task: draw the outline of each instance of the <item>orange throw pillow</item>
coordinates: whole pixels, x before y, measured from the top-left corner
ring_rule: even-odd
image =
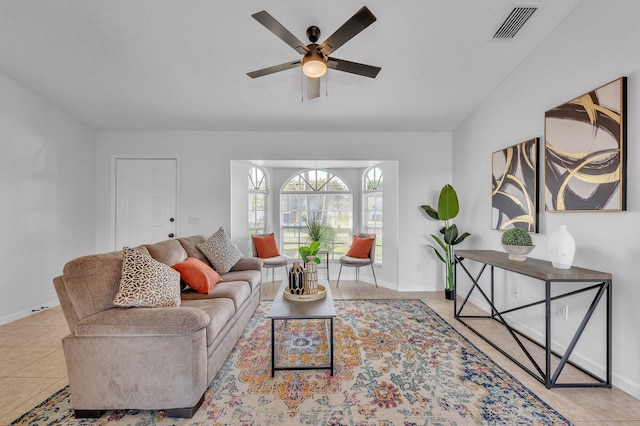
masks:
[[[368,258],[369,251],[374,240],[373,237],[362,238],[354,235],[353,240],[351,247],[347,253],[346,256],[357,258]]]
[[[268,258],[275,257],[280,255],[275,241],[274,233],[264,236],[252,236],[257,252],[258,257],[263,258]]]
[[[204,262],[199,259],[191,257],[188,257],[186,260],[171,267],[179,272],[181,280],[198,293],[207,294],[211,291],[216,284],[223,281],[221,277],[217,272]]]

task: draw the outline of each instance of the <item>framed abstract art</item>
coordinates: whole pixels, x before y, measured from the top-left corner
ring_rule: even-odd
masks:
[[[613,81],[546,112],[545,117],[545,210],[554,212],[575,211],[626,211],[626,76]]]
[[[538,159],[538,146],[539,138],[535,138],[492,153],[492,229],[506,229],[514,227],[520,228],[530,232],[537,232],[538,194],[538,173],[537,169]]]

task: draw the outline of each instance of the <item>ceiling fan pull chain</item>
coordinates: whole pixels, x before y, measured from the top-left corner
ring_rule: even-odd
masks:
[[[328,97],[328,74],[330,73],[326,73],[325,76],[325,96]]]

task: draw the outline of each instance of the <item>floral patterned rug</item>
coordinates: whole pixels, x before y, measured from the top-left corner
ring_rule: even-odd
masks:
[[[570,424],[567,420],[489,358],[420,300],[338,300],[336,304],[338,316],[335,320],[335,375],[330,377],[328,370],[276,371],[275,378],[271,377],[270,321],[265,317],[272,303],[262,302],[232,353],[206,393],[204,403],[192,419],[170,419],[161,411],[111,411],[99,419],[78,421],[73,418],[68,389],[63,389],[12,424],[19,425],[194,425],[388,425],[463,425],[476,424],[533,425]],[[283,332],[283,343],[278,355],[278,365],[324,365],[328,363],[326,329],[323,321],[297,320],[288,322],[278,321],[276,333]]]

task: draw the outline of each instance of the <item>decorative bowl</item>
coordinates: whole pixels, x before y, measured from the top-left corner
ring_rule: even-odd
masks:
[[[522,246],[510,245],[502,244],[502,246],[509,256],[507,257],[511,260],[522,261],[526,260],[527,256],[535,247],[535,245],[527,246]]]
[[[326,297],[327,293],[327,290],[325,286],[318,284],[318,292],[314,294],[306,294],[300,295],[292,294],[288,286],[285,286],[283,290],[283,295],[285,299],[293,301],[307,302],[312,301],[320,300]]]

